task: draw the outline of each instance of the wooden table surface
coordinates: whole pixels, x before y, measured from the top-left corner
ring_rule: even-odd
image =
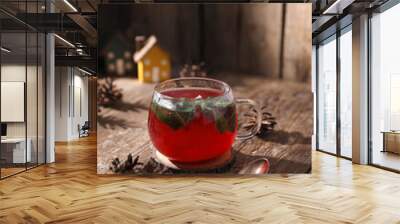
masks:
[[[311,173],[311,138],[313,126],[313,99],[311,91],[311,84],[285,81],[273,80],[256,76],[251,76],[224,74],[220,74],[217,78],[226,82],[232,87],[236,98],[250,98],[265,106],[270,113],[276,118],[277,124],[272,132],[261,135],[245,141],[236,141],[233,147],[235,158],[232,164],[226,169],[222,169],[212,172],[236,174],[249,162],[255,159],[265,157],[270,161],[270,173]],[[172,174],[177,172],[156,163],[152,158],[153,154],[152,146],[147,133],[147,110],[150,102],[154,84],[141,84],[135,79],[122,78],[115,81],[117,87],[123,90],[123,100],[112,108],[105,108],[98,115],[98,150],[97,155],[98,161],[97,169],[99,174],[113,174],[110,168],[112,159],[117,157],[121,160],[125,160],[128,154],[138,155],[144,166],[131,173],[144,174]]]

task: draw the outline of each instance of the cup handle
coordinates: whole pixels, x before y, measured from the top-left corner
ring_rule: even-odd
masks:
[[[237,99],[235,100],[236,104],[248,104],[252,106],[252,109],[254,109],[256,113],[256,122],[255,126],[250,133],[243,135],[237,135],[236,139],[241,140],[245,140],[251,138],[256,135],[259,131],[261,127],[262,117],[261,110],[259,104],[252,100],[248,99]]]

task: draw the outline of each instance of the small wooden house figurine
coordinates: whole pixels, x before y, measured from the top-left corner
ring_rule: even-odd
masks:
[[[136,37],[136,47],[137,49],[134,55],[134,60],[137,64],[138,68],[138,77],[139,81],[148,83],[165,81],[171,77],[171,65],[170,58],[169,54],[162,49],[157,45],[157,38],[153,35],[145,40],[143,36]]]

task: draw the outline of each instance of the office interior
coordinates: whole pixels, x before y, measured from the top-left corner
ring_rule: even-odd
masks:
[[[39,26],[47,19],[35,17],[47,14],[51,8],[55,12],[58,1],[38,1],[1,1],[0,6],[0,35],[1,55],[0,59],[1,75],[1,104],[0,108],[1,112],[0,179],[3,179],[47,163],[55,163],[55,143],[73,141],[86,136],[90,133],[95,133],[96,97],[96,78],[92,68],[96,65],[87,65],[65,62],[65,57],[84,56],[86,52],[77,50],[76,46],[61,36],[66,34],[49,33],[54,31],[54,27]],[[73,32],[68,35],[77,36]]]
[[[211,178],[207,177],[154,178],[144,177],[103,177],[96,174],[96,126],[97,28],[97,9],[100,4],[134,4],[129,0],[0,0],[0,7],[1,126],[0,163],[0,221],[7,223],[45,222],[152,223],[216,223],[396,223],[400,220],[398,199],[400,184],[398,176],[400,172],[400,100],[400,69],[396,53],[400,50],[398,23],[400,19],[400,4],[398,0],[291,0],[290,3],[308,3],[312,5],[312,75],[310,90],[314,95],[314,133],[312,137],[312,173],[305,175],[272,175],[264,178],[246,177]],[[285,6],[276,12],[286,18]]]
[[[396,54],[400,47],[398,40],[400,33],[395,27],[400,18],[400,5],[395,1],[361,2],[345,3],[338,1],[328,5],[334,6],[325,11],[325,16],[315,16],[313,24],[313,89],[315,97],[315,131],[313,147],[319,151],[350,160],[356,163],[370,165],[396,172],[400,172],[400,103],[399,99],[400,93],[400,68],[396,60]],[[341,8],[342,12],[341,16],[332,16],[329,9]],[[329,22],[323,23],[324,19]]]

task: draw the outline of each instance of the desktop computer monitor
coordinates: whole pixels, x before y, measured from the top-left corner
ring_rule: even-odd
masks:
[[[1,123],[1,137],[6,137],[7,135],[7,124],[3,123]]]

